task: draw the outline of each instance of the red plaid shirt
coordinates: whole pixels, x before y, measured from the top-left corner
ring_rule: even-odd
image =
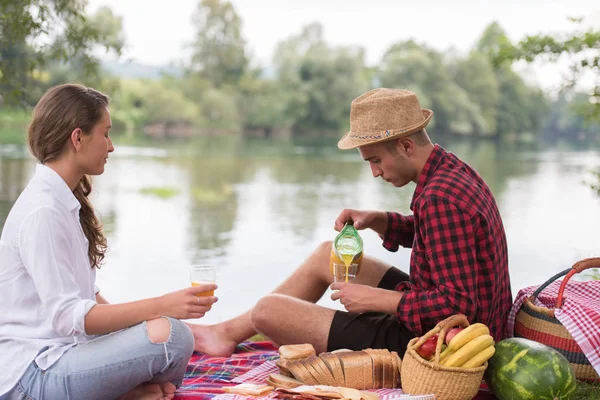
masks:
[[[456,313],[464,313],[471,323],[481,322],[487,325],[496,341],[507,337],[506,324],[512,301],[508,267],[506,238],[501,218],[494,197],[488,186],[475,170],[454,155],[436,144],[419,177],[410,207],[414,215],[406,216],[396,213],[388,213],[388,226],[383,245],[390,251],[397,251],[399,245],[412,248],[410,264],[410,281],[398,284],[395,290],[405,292],[397,307],[397,316],[400,322],[417,335],[421,335],[441,320]]]

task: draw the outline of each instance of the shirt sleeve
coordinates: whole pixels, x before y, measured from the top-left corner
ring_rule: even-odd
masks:
[[[404,216],[398,213],[387,212],[388,220],[388,224],[386,232],[384,236],[383,246],[389,251],[396,252],[400,246],[411,248],[413,243],[415,231],[414,228],[414,216]]]
[[[423,241],[425,267],[417,265],[416,270],[423,274],[429,274],[430,289],[426,290],[415,287],[411,282],[401,282],[395,289],[404,292],[397,309],[397,318],[408,328],[417,335],[421,335],[441,320],[456,313],[463,313],[471,321],[476,314],[476,303],[472,298],[477,292],[476,234],[479,224],[462,210],[442,199],[432,197],[423,205],[423,209],[419,214],[419,232]]]
[[[53,328],[60,334],[66,336],[72,336],[81,333],[85,334],[85,316],[93,306],[97,303],[89,299],[81,299],[81,289],[76,280],[75,271],[76,265],[72,265],[69,255],[74,251],[67,234],[69,228],[67,223],[57,210],[49,207],[42,207],[25,218],[21,226],[18,239],[20,254],[24,265],[32,279],[43,307],[43,311],[51,320]]]

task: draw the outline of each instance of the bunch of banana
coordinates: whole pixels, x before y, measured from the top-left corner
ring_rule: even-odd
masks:
[[[440,362],[443,366],[454,367],[473,368],[481,366],[494,354],[495,350],[493,337],[489,333],[489,328],[485,325],[481,323],[476,323],[464,329],[454,336],[448,344],[448,347],[440,354]]]

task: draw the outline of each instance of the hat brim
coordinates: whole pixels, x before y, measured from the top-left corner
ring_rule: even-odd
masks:
[[[428,109],[421,109],[424,117],[423,121],[405,128],[388,130],[376,132],[353,132],[352,130],[346,133],[338,142],[338,148],[344,150],[352,149],[358,147],[408,136],[425,128],[431,120],[433,115],[433,111]]]

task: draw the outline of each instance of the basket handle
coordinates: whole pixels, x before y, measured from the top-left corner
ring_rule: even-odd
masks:
[[[426,333],[413,345],[413,349],[416,350],[422,346],[426,341],[435,335],[439,334],[436,346],[434,361],[439,365],[441,349],[447,332],[454,327],[459,326],[466,328],[470,325],[465,315],[461,314],[456,314],[441,321],[432,329]]]
[[[564,290],[570,278],[574,275],[588,269],[600,267],[600,256],[595,258],[589,258],[577,262],[570,268],[564,270],[553,276],[540,286],[530,297],[532,303],[543,290],[558,278],[565,276],[560,286],[556,303],[555,308],[560,308],[563,303]]]

